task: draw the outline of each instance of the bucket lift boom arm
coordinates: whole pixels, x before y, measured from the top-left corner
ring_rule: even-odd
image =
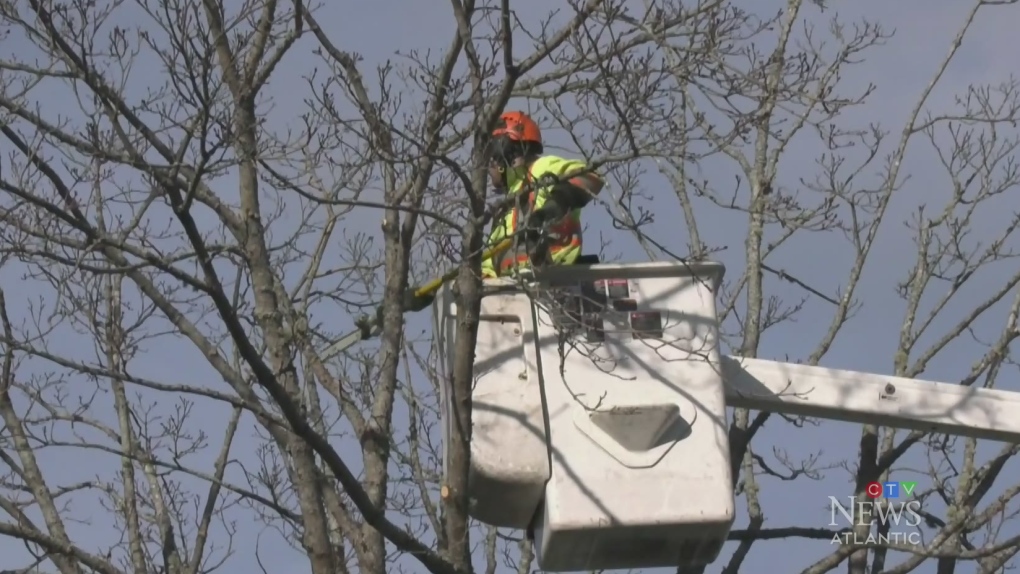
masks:
[[[871,424],[1009,442],[1020,442],[1020,393],[988,388],[977,388],[953,384],[749,358],[723,357],[722,364],[727,406],[806,416],[864,424]]]

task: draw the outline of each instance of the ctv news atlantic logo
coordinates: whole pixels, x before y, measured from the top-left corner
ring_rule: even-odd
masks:
[[[921,544],[921,536],[917,528],[922,522],[920,501],[910,498],[917,485],[915,481],[901,482],[869,483],[864,490],[866,497],[847,496],[845,505],[836,497],[830,495],[830,526],[848,528],[852,531],[834,533],[832,543],[851,545]],[[875,534],[869,528],[866,534],[852,530],[857,527],[876,526],[883,523],[889,527],[886,532]]]
[[[891,499],[899,499],[901,491],[906,496],[911,496],[917,484],[916,480],[908,482],[884,482],[886,483],[872,482],[865,487],[865,492],[868,497],[874,499],[885,497]]]

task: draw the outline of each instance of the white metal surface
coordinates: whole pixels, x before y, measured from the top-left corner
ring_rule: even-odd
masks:
[[[542,498],[550,474],[549,453],[541,386],[536,363],[535,333],[531,302],[526,296],[508,296],[495,295],[482,298],[478,335],[476,344],[475,385],[472,395],[472,421],[473,429],[469,478],[472,516],[481,522],[495,526],[525,529],[530,525]],[[456,311],[450,293],[447,289],[442,291],[435,307],[442,316],[444,355],[448,358],[445,367],[451,365],[456,351],[454,342]],[[442,403],[447,414],[453,409],[448,390],[443,388]],[[444,426],[444,450],[449,438],[449,429]],[[445,424],[450,424],[455,417],[445,416]],[[449,380],[445,372],[441,379]]]
[[[968,387],[952,384],[756,359],[726,357],[723,361],[727,402],[729,406],[861,423],[865,423],[1010,442],[1020,442],[1020,393],[992,389]]]

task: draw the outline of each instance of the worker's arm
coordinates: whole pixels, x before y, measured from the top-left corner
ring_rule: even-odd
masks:
[[[564,162],[563,174],[558,174],[556,182],[549,186],[547,202],[552,200],[568,212],[575,209],[579,209],[584,207],[601,192],[604,186],[604,180],[597,174],[589,170],[584,163],[577,161]]]
[[[546,166],[536,178],[539,182],[539,193],[544,197],[535,213],[534,224],[540,225],[544,222],[562,219],[573,210],[583,208],[603,190],[604,180],[597,174],[591,171],[583,162],[572,160],[559,160]]]

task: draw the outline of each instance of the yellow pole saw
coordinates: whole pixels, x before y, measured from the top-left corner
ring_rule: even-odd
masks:
[[[321,354],[322,360],[327,360],[339,354],[359,342],[378,336],[381,330],[379,319],[380,313],[376,314],[370,317],[362,317],[357,323],[357,329],[343,336],[324,350]],[[415,297],[426,297],[434,295],[443,285],[457,276],[460,270],[454,269],[428,282],[414,290]],[[486,260],[496,258],[511,248],[513,244],[513,238],[507,238],[502,240],[494,246],[483,252],[482,259]]]

